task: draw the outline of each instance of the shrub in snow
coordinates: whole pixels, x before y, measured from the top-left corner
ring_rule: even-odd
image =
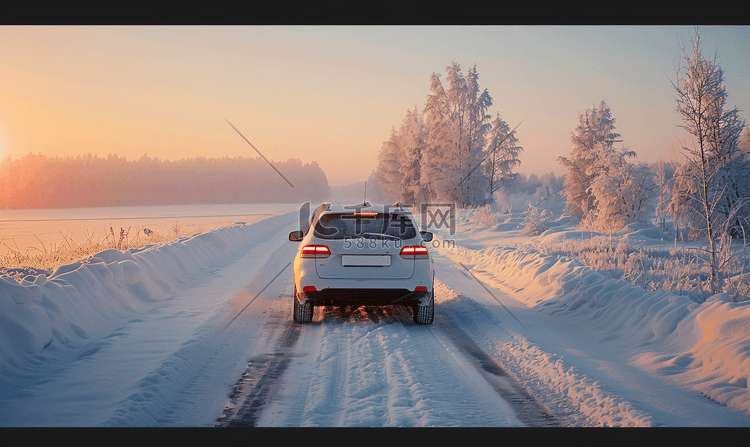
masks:
[[[549,220],[552,214],[547,210],[540,211],[537,207],[530,205],[523,223],[523,228],[520,235],[527,236],[533,236],[540,235],[549,228]]]
[[[476,208],[469,219],[469,222],[474,223],[480,226],[493,226],[498,224],[498,221],[489,204],[485,205],[486,206]]]
[[[560,241],[547,240],[542,244],[534,244],[535,248],[545,254],[575,258],[588,267],[618,279],[625,280],[648,291],[665,290],[683,296],[687,296],[698,303],[713,295],[708,279],[710,275],[710,268],[702,250],[681,248],[667,251],[655,246],[632,244],[623,239],[617,240],[611,236],[599,235],[584,239],[567,239]],[[729,295],[737,302],[746,300],[750,295],[750,276],[747,272],[747,260],[744,254],[744,247],[732,248],[732,256],[728,255],[731,262],[724,264],[726,278],[720,283],[721,291]]]

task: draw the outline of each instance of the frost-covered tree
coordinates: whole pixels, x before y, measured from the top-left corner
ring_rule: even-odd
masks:
[[[422,182],[421,172],[422,154],[425,149],[428,133],[422,117],[415,106],[414,111],[408,111],[402,123],[398,133],[398,139],[401,149],[399,170],[402,175],[400,188],[401,194],[401,201],[406,204],[418,206],[427,200],[427,194]]]
[[[378,158],[378,164],[372,176],[374,190],[380,200],[391,202],[400,201],[406,204],[417,205],[424,202],[426,194],[421,175],[421,163],[423,154],[428,136],[428,132],[421,115],[415,106],[414,110],[407,110],[407,114],[398,130],[392,128],[389,140],[383,143]]]
[[[478,73],[474,65],[464,77],[459,64],[454,63],[446,68],[447,87],[443,85],[439,73],[433,73],[430,79],[430,87],[424,111],[425,121],[430,130],[425,152],[422,161],[422,171],[429,182],[429,192],[432,199],[454,201],[464,205],[477,205],[490,199],[486,193],[486,179],[484,170],[476,169],[483,161],[487,133],[490,127],[490,116],[486,112],[492,104],[492,100],[487,90],[481,91],[478,84]]]
[[[633,220],[643,220],[648,207],[651,179],[645,166],[632,164],[626,160],[636,156],[635,152],[623,148],[619,150],[615,149],[614,143],[622,141],[619,134],[615,133],[615,120],[605,102],[601,101],[598,107],[587,109],[580,115],[578,124],[571,138],[573,145],[570,158],[560,157],[559,161],[568,169],[564,184],[564,191],[567,201],[567,209],[570,214],[594,229],[601,231],[613,231],[620,228],[624,223]]]
[[[570,214],[578,219],[586,226],[597,231],[610,232],[616,231],[628,222],[645,220],[653,187],[651,173],[643,163],[630,163],[627,159],[636,156],[635,152],[623,148],[617,151],[614,146],[620,135],[615,132],[615,120],[606,104],[603,100],[598,107],[587,109],[579,116],[579,121],[571,139],[573,146],[570,158],[560,157],[559,161],[568,169],[564,184],[564,191],[567,201],[567,209]]]
[[[738,143],[740,151],[747,156],[750,155],[750,125],[747,125],[741,135],[739,143]]]
[[[570,214],[582,221],[588,209],[594,209],[594,199],[591,195],[590,186],[592,181],[601,174],[603,162],[600,154],[605,154],[612,151],[615,142],[622,141],[617,139],[620,135],[614,132],[614,124],[615,120],[605,102],[601,101],[600,105],[591,109],[586,109],[579,117],[578,124],[570,139],[573,145],[569,158],[560,156],[558,160],[568,171],[565,177],[565,196],[567,200],[567,209]]]
[[[441,74],[435,73],[430,77],[429,93],[423,112],[409,110],[398,130],[393,127],[389,140],[383,143],[378,158],[378,165],[371,175],[374,190],[382,200],[396,200],[415,205],[429,201],[443,201],[459,203],[464,206],[478,206],[490,201],[494,191],[499,187],[508,184],[516,175],[511,170],[520,163],[517,157],[522,148],[517,146],[518,141],[513,130],[498,116],[492,123],[488,110],[492,103],[488,90],[480,90],[476,66],[471,67],[464,76],[458,63],[452,63],[446,70],[446,83],[441,82]]]
[[[662,231],[666,231],[666,217],[670,215],[670,208],[672,189],[672,179],[674,172],[669,163],[665,163],[664,160],[660,159],[656,162],[655,171],[656,184],[658,196],[655,211],[658,222],[662,229]]]
[[[511,131],[511,129],[506,122],[501,119],[499,113],[492,122],[488,137],[487,153],[487,158],[485,162],[486,174],[489,179],[489,189],[490,195],[502,188],[506,188],[510,187],[518,176],[518,173],[513,173],[513,168],[520,166],[519,153],[524,149],[518,145],[518,141],[515,130]]]
[[[719,271],[718,244],[721,237],[742,228],[748,215],[748,204],[747,199],[750,195],[750,165],[746,154],[742,152],[739,142],[745,123],[740,117],[736,108],[726,109],[727,94],[724,84],[723,71],[714,59],[710,60],[703,58],[700,49],[700,35],[696,32],[691,53],[682,48],[682,62],[678,68],[677,79],[673,84],[676,94],[677,108],[690,139],[683,144],[684,163],[677,168],[675,175],[675,186],[672,200],[675,216],[682,219],[689,226],[692,238],[705,237],[708,243],[707,253],[710,259],[710,284],[713,294],[719,291]]]
[[[381,201],[395,201],[400,199],[401,195],[401,186],[403,179],[403,175],[400,169],[400,164],[402,157],[402,149],[399,144],[398,134],[395,128],[392,128],[389,140],[382,144],[378,157],[378,164],[372,176],[374,189]]]

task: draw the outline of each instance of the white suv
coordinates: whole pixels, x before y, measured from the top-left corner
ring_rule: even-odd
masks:
[[[315,306],[405,305],[412,308],[414,322],[418,324],[432,324],[434,316],[434,264],[424,242],[432,240],[432,232],[419,231],[411,212],[401,204],[373,206],[366,202],[360,205],[334,206],[324,203],[316,209],[305,230],[291,232],[288,240],[301,242],[294,261],[294,321],[300,323],[311,322]]]

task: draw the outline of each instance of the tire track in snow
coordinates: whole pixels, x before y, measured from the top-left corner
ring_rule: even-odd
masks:
[[[341,401],[341,397],[346,395],[346,366],[349,362],[348,350],[342,347],[343,342],[348,346],[351,340],[341,340],[341,334],[337,333],[334,339],[333,351],[335,354],[330,357],[331,365],[331,372],[328,387],[329,392],[327,393],[324,406],[331,410],[331,415],[335,414],[336,426],[343,420],[343,404]],[[345,314],[349,308],[326,308],[323,317],[323,321],[329,322],[333,319],[339,319],[339,313]]]
[[[496,362],[461,330],[453,322],[447,314],[443,313],[438,316],[438,323],[444,333],[448,334],[455,345],[461,349],[481,372],[486,381],[493,386],[496,392],[514,408],[519,419],[526,424],[532,427],[557,427],[561,426],[560,422],[552,415],[517,381],[512,377]]]
[[[301,331],[301,327],[289,321],[286,311],[282,317],[280,311],[268,318],[267,326],[276,326],[276,330],[283,326],[279,320],[287,320],[286,328],[279,338],[272,353],[261,355],[250,359],[245,371],[230,395],[230,400],[221,417],[217,418],[216,427],[254,427],[261,412],[268,401],[273,398],[273,394],[277,383],[288,367],[294,355],[293,351]]]
[[[293,324],[286,305],[268,317],[263,331],[266,339],[271,339],[284,328],[271,353],[255,357],[249,361],[245,371],[235,386],[223,414],[216,422],[216,427],[257,426],[263,412],[272,402],[283,382],[295,382],[282,377],[295,357],[299,357],[297,342],[304,332],[310,332],[305,344],[316,346],[319,351],[316,358],[303,361],[303,368],[310,371],[300,391],[281,391],[292,396],[286,403],[286,425],[350,426],[354,425],[381,426],[441,425],[429,423],[439,414],[447,413],[445,409],[427,407],[424,403],[435,399],[426,398],[433,387],[440,388],[441,384],[425,382],[425,367],[443,382],[446,376],[457,374],[451,370],[470,369],[479,374],[503,401],[507,402],[523,424],[540,427],[561,426],[558,421],[512,377],[457,326],[449,314],[439,311],[434,326],[418,327],[412,323],[409,311],[403,307],[317,308],[314,323],[303,325]],[[447,366],[443,355],[434,356],[436,348],[427,346],[425,335],[443,350],[459,352],[451,355],[452,365]],[[474,403],[463,401],[464,405],[474,406]],[[469,424],[473,421],[462,421],[460,425]]]
[[[409,311],[402,307],[363,307],[354,309],[326,308],[317,309],[313,323],[301,325],[302,331],[296,350],[310,355],[295,358],[281,382],[280,391],[275,402],[267,402],[262,415],[256,420],[257,426],[379,427],[384,426],[523,426],[511,407],[482,377],[475,367],[456,347],[437,324],[427,327],[414,325]]]

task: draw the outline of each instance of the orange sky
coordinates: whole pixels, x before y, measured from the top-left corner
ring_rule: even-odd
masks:
[[[218,27],[0,27],[0,156],[19,158],[31,152],[55,156],[114,153],[134,160],[145,153],[163,159],[257,155],[222,118],[230,120],[269,160],[319,161],[332,186],[365,180],[374,168],[382,142],[388,139],[391,126],[399,126],[408,108],[423,108],[431,72],[441,72],[454,59],[465,71],[476,62],[482,88],[487,88],[495,103],[491,109],[512,126],[525,119],[517,134],[523,148],[521,172],[563,172],[556,160],[570,151],[569,137],[582,110],[606,99],[625,144],[647,161],[669,156],[669,147],[680,134],[669,82],[679,57],[679,41],[689,44],[693,27],[298,27],[242,26]],[[717,50],[728,81],[729,103],[750,110],[749,27],[701,27],[705,52]]]

